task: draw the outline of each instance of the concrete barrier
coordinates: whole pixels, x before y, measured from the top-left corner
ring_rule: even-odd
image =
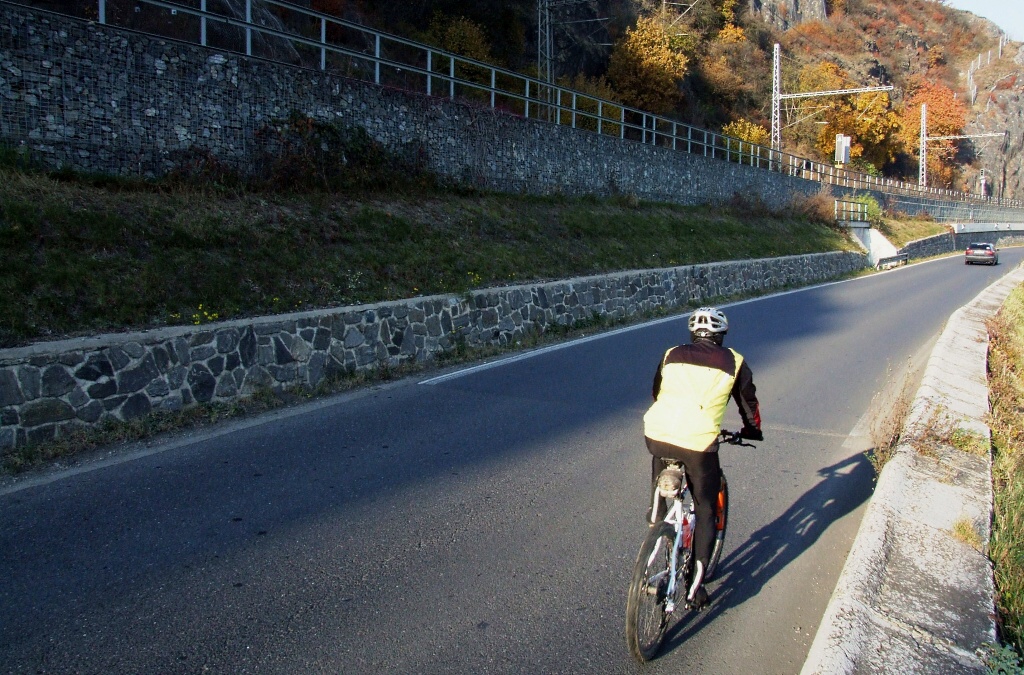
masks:
[[[805,675],[848,673],[937,673],[986,672],[977,649],[996,640],[993,569],[984,549],[990,537],[992,501],[990,456],[973,455],[953,447],[947,432],[955,427],[989,440],[987,366],[988,336],[985,321],[996,313],[1011,291],[1024,281],[1024,267],[1018,267],[951,316],[930,357],[904,429],[903,441],[882,471],[877,486],[801,673]],[[956,524],[969,523],[981,538],[982,550],[977,550],[952,534]]]

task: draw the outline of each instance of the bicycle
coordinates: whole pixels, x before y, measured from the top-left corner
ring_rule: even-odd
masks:
[[[666,458],[666,466],[659,475],[652,502],[651,526],[641,546],[635,563],[627,597],[626,614],[626,639],[632,653],[641,663],[653,659],[660,650],[670,619],[680,605],[691,609],[684,599],[693,566],[693,534],[695,522],[694,506],[681,463]],[[722,472],[720,492],[717,499],[715,524],[716,534],[710,561],[704,576],[705,583],[714,577],[722,553],[728,518],[728,484]],[[739,433],[721,430],[719,440],[727,444],[755,447],[744,442]],[[658,523],[660,499],[665,501],[666,516]],[[679,602],[679,589],[683,589],[683,603]]]

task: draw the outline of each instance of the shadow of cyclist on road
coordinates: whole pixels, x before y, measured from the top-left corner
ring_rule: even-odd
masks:
[[[756,531],[742,544],[724,557],[717,575],[717,588],[708,609],[698,614],[688,613],[669,629],[663,648],[663,654],[679,646],[726,610],[740,605],[760,592],[764,584],[812,546],[829,526],[859,506],[871,495],[873,470],[865,455],[858,453],[818,472],[823,478],[776,519]]]

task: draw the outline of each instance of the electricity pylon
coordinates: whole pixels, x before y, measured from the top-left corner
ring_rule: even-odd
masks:
[[[583,4],[589,0],[538,0],[538,49],[537,60],[538,68],[538,77],[548,83],[554,82],[553,64],[553,26],[551,20],[551,10],[565,6]]]
[[[999,137],[1005,137],[1008,132],[997,133],[962,135],[932,136],[927,136],[927,108],[925,103],[921,103],[921,126],[919,146],[919,187],[923,188],[927,186],[927,142],[939,140],[954,140],[978,138]]]
[[[780,44],[775,42],[773,55],[772,98],[771,141],[773,150],[781,150],[781,144],[780,109],[782,100],[813,97],[834,96],[883,91],[891,91],[894,87],[890,85],[847,89],[786,94],[781,94]]]

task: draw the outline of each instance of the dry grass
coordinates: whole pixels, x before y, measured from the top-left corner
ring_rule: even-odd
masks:
[[[920,455],[938,459],[945,448],[952,447],[967,453],[983,456],[990,452],[989,442],[979,433],[963,428],[960,420],[950,414],[941,406],[935,406],[929,412],[927,421],[917,427],[912,438],[908,439],[911,445]]]
[[[990,322],[989,375],[990,402],[992,410],[990,424],[993,433],[994,459],[993,463],[994,515],[990,552],[995,568],[995,577],[998,594],[997,601],[1002,640],[1021,650],[1024,645],[1024,285],[1012,293],[997,316]]]
[[[961,517],[954,522],[952,528],[952,537],[978,551],[983,551],[983,543],[981,538],[973,521],[966,517]]]
[[[875,416],[871,429],[872,449],[865,453],[877,476],[888,461],[893,457],[900,442],[906,420],[909,413],[914,391],[913,382],[906,376],[895,400],[879,401],[877,395],[871,407],[882,412]],[[892,368],[889,367],[889,377],[892,377]]]

